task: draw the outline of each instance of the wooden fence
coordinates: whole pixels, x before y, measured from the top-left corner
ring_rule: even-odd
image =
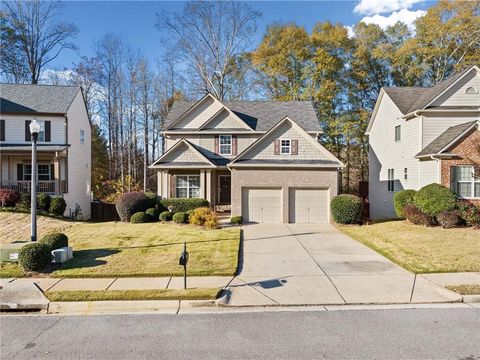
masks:
[[[91,220],[94,221],[104,222],[109,221],[120,221],[119,217],[114,204],[105,203],[100,201],[93,201],[91,204]]]

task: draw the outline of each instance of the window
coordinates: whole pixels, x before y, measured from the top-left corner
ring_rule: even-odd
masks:
[[[176,176],[176,196],[179,198],[200,198],[200,176],[196,175],[183,175],[181,176]]]
[[[40,181],[48,181],[52,180],[51,171],[51,165],[49,164],[38,164],[37,167],[37,180]],[[23,180],[26,181],[31,181],[32,177],[32,168],[31,164],[23,164]]]
[[[387,183],[388,191],[393,192],[394,190],[394,169],[388,169],[388,179]]]
[[[1,119],[3,120],[0,120],[0,141],[5,141],[5,120]]]
[[[404,179],[407,180],[408,178],[408,168],[404,168]]]
[[[50,165],[39,164],[38,167],[38,180],[41,181],[48,181],[51,179],[50,174]]]
[[[283,139],[280,141],[281,145],[281,154],[291,154],[291,140],[289,139]]]
[[[83,144],[84,144],[85,140],[85,134],[84,130],[81,129],[80,132],[80,143]]]
[[[465,165],[463,166],[457,166],[451,167],[451,190],[455,192],[459,197],[466,198],[480,198],[480,177],[475,177],[474,171],[474,167]]]
[[[466,94],[478,94],[478,90],[474,87],[468,87],[466,90]]]
[[[395,141],[397,142],[401,140],[401,125],[399,125],[395,127]]]
[[[232,136],[230,135],[220,135],[219,138],[219,149],[220,155],[231,155],[232,153]]]

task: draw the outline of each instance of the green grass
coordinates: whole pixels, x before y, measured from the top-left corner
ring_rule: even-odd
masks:
[[[0,265],[0,278],[11,278],[24,277],[25,273],[23,269],[19,264],[15,263],[3,263],[1,264]]]
[[[96,301],[119,300],[213,300],[217,298],[221,290],[217,288],[193,288],[195,289],[179,290],[168,289],[160,290],[106,290],[84,291],[49,291],[45,292],[46,297],[51,301],[59,302],[78,301]]]
[[[446,288],[462,295],[480,295],[480,285],[478,284],[464,284],[460,285],[450,285],[446,286]]]
[[[472,228],[464,228],[444,229],[440,227],[427,227],[411,224],[405,221],[386,221],[362,226],[352,225],[336,225],[340,230],[354,239],[368,246],[399,265],[412,272],[417,273],[460,272],[475,272],[480,271],[480,231]]]
[[[52,273],[52,277],[71,278],[166,276],[183,276],[183,267],[178,265],[178,260],[183,248],[183,243],[187,241],[187,249],[190,255],[188,266],[188,276],[229,276],[235,274],[238,263],[238,254],[240,242],[240,229],[230,229],[206,230],[195,226],[157,223],[135,224],[116,222],[84,223],[73,226],[66,231],[69,238],[69,244],[74,250],[74,258]]]

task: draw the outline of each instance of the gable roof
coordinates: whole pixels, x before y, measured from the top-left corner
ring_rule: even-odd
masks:
[[[240,126],[238,130],[248,130],[252,131],[253,129],[233,112],[229,109],[224,106],[216,113],[202,125],[197,129],[200,130],[204,129],[215,120],[219,117],[222,112],[228,112],[237,122]]]
[[[295,118],[297,122],[305,131],[312,132],[321,132],[321,128],[312,103],[308,101],[224,101],[223,104],[251,128],[256,131],[267,131],[281,120],[287,116]],[[183,101],[176,101],[173,105],[165,121],[163,130],[167,129],[199,102]]]
[[[37,113],[60,114],[66,114],[75,97],[80,90],[79,86],[36,85],[25,84],[0,84],[0,110],[2,113],[19,114],[33,114]]]
[[[399,109],[403,114],[409,113],[412,107],[417,101],[428,89],[423,87],[385,87],[384,90]]]
[[[476,121],[469,122],[450,127],[446,130],[429,144],[420,152],[415,157],[423,157],[428,156],[435,155],[447,149],[458,139],[460,138],[477,125],[478,127],[478,122]]]
[[[199,166],[204,168],[206,163],[209,164],[206,166],[214,167],[216,166],[206,155],[199,151],[197,147],[186,139],[183,138],[175,144],[166,152],[155,161],[149,168],[162,168],[165,164],[168,167],[176,166],[174,167],[183,167],[190,168]],[[166,161],[166,160],[176,149],[183,145],[185,145],[200,157],[205,162],[180,162],[178,163]]]
[[[290,117],[286,116],[262,135],[229,163],[229,167],[236,167],[240,162],[245,165],[259,165],[266,166],[270,165],[274,166],[279,165],[305,166],[322,167],[344,167],[344,164],[325,148],[294,121]],[[266,138],[286,122],[288,122],[305,136],[306,140],[311,142],[317,149],[325,155],[325,159],[317,160],[288,159],[258,160],[253,159],[243,160],[242,158],[253,149],[263,142],[265,138]]]

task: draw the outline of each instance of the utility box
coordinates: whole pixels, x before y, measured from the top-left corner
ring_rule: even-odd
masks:
[[[63,248],[56,249],[52,251],[53,262],[56,263],[63,263],[68,261],[72,259],[73,257],[73,251],[71,247],[61,247]]]
[[[30,243],[31,242],[23,242],[17,241],[19,242],[15,242],[1,245],[0,248],[0,261],[1,263],[8,262],[18,262],[18,259],[19,253],[22,247]]]

